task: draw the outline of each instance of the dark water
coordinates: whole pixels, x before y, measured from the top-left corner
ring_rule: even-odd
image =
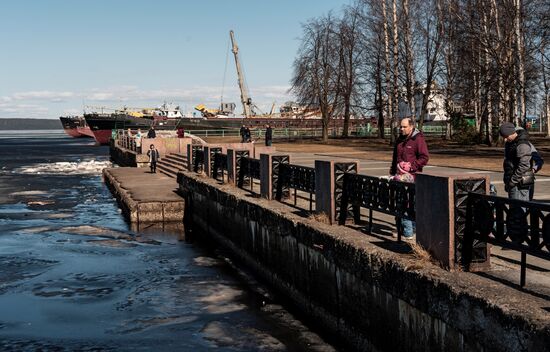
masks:
[[[1,132],[0,140],[0,350],[37,350],[48,351],[81,350],[89,351],[118,350],[192,351],[217,349],[226,351],[281,350],[333,350],[275,302],[267,300],[269,293],[261,294],[231,265],[212,249],[178,240],[178,235],[154,230],[143,233],[131,231],[101,179],[100,170],[108,164],[108,147],[98,147],[89,139],[71,139],[59,133],[20,134]]]

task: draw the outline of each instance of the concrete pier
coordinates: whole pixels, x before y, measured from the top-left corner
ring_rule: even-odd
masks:
[[[177,187],[176,181],[172,178],[160,173],[151,174],[147,168],[122,167],[118,168],[108,168],[103,170],[103,174],[105,182],[116,199],[128,221],[133,224],[182,222],[184,206],[183,198],[176,193]]]

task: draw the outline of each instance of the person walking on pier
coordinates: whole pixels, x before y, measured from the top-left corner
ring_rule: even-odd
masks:
[[[252,141],[251,138],[251,132],[249,127],[247,126],[246,125],[244,133],[245,141],[246,143],[250,143]]]
[[[156,173],[156,166],[157,162],[160,157],[158,150],[156,149],[155,148],[154,144],[152,144],[151,143],[150,148],[147,152],[148,158],[149,156],[149,161],[151,173]]]
[[[415,128],[415,122],[413,118],[403,118],[400,123],[400,135],[396,141],[393,153],[390,174],[395,176],[400,172],[411,174],[413,182],[417,173],[422,171],[423,167],[427,165],[429,158],[428,148],[422,132]],[[414,239],[415,224],[413,221],[400,218],[397,226],[401,226],[403,231],[403,235],[406,240]]]
[[[272,145],[273,131],[269,124],[266,125],[265,140],[265,144],[266,146],[270,146]]]
[[[153,139],[156,138],[156,132],[154,126],[150,126],[152,127],[150,128],[147,134],[147,138]]]
[[[245,137],[246,129],[246,125],[245,127],[244,123],[240,129],[241,143],[245,143],[246,139]]]

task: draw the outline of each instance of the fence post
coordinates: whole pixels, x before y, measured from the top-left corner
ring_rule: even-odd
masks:
[[[432,254],[435,259],[451,270],[457,269],[462,260],[462,255],[465,244],[468,192],[472,192],[484,194],[489,193],[490,180],[488,174],[456,174],[440,172],[418,173],[416,180],[416,212],[417,242]],[[477,270],[489,267],[489,250],[486,244],[476,241],[473,245],[471,270]]]
[[[191,143],[187,145],[187,167],[188,171],[192,171],[193,160],[192,145]]]
[[[213,170],[215,154],[217,153],[221,153],[222,149],[221,147],[217,146],[205,146],[204,149],[204,171],[207,176],[208,177],[212,177],[212,170]]]
[[[290,156],[285,154],[266,154],[262,153],[260,156],[260,173],[261,177],[260,182],[260,192],[261,196],[269,200],[274,199],[277,189],[278,183],[280,179],[280,164],[290,164]]]
[[[351,209],[341,209],[341,205],[343,190],[344,175],[346,172],[353,173],[357,173],[358,165],[357,161],[332,161],[315,160],[315,207],[316,211],[327,215],[330,223],[333,224],[340,218],[340,211],[348,211]]]
[[[231,149],[227,148],[227,163],[228,183],[236,186],[238,179],[239,175],[241,158],[243,157],[248,157],[250,151],[246,149]]]

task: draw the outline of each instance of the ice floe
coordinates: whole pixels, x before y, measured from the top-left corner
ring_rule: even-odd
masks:
[[[62,174],[71,175],[92,175],[101,174],[103,168],[112,167],[112,163],[109,161],[97,161],[94,159],[89,160],[85,160],[77,162],[65,162],[43,163],[26,166],[14,170],[15,173],[28,174],[58,175]]]

